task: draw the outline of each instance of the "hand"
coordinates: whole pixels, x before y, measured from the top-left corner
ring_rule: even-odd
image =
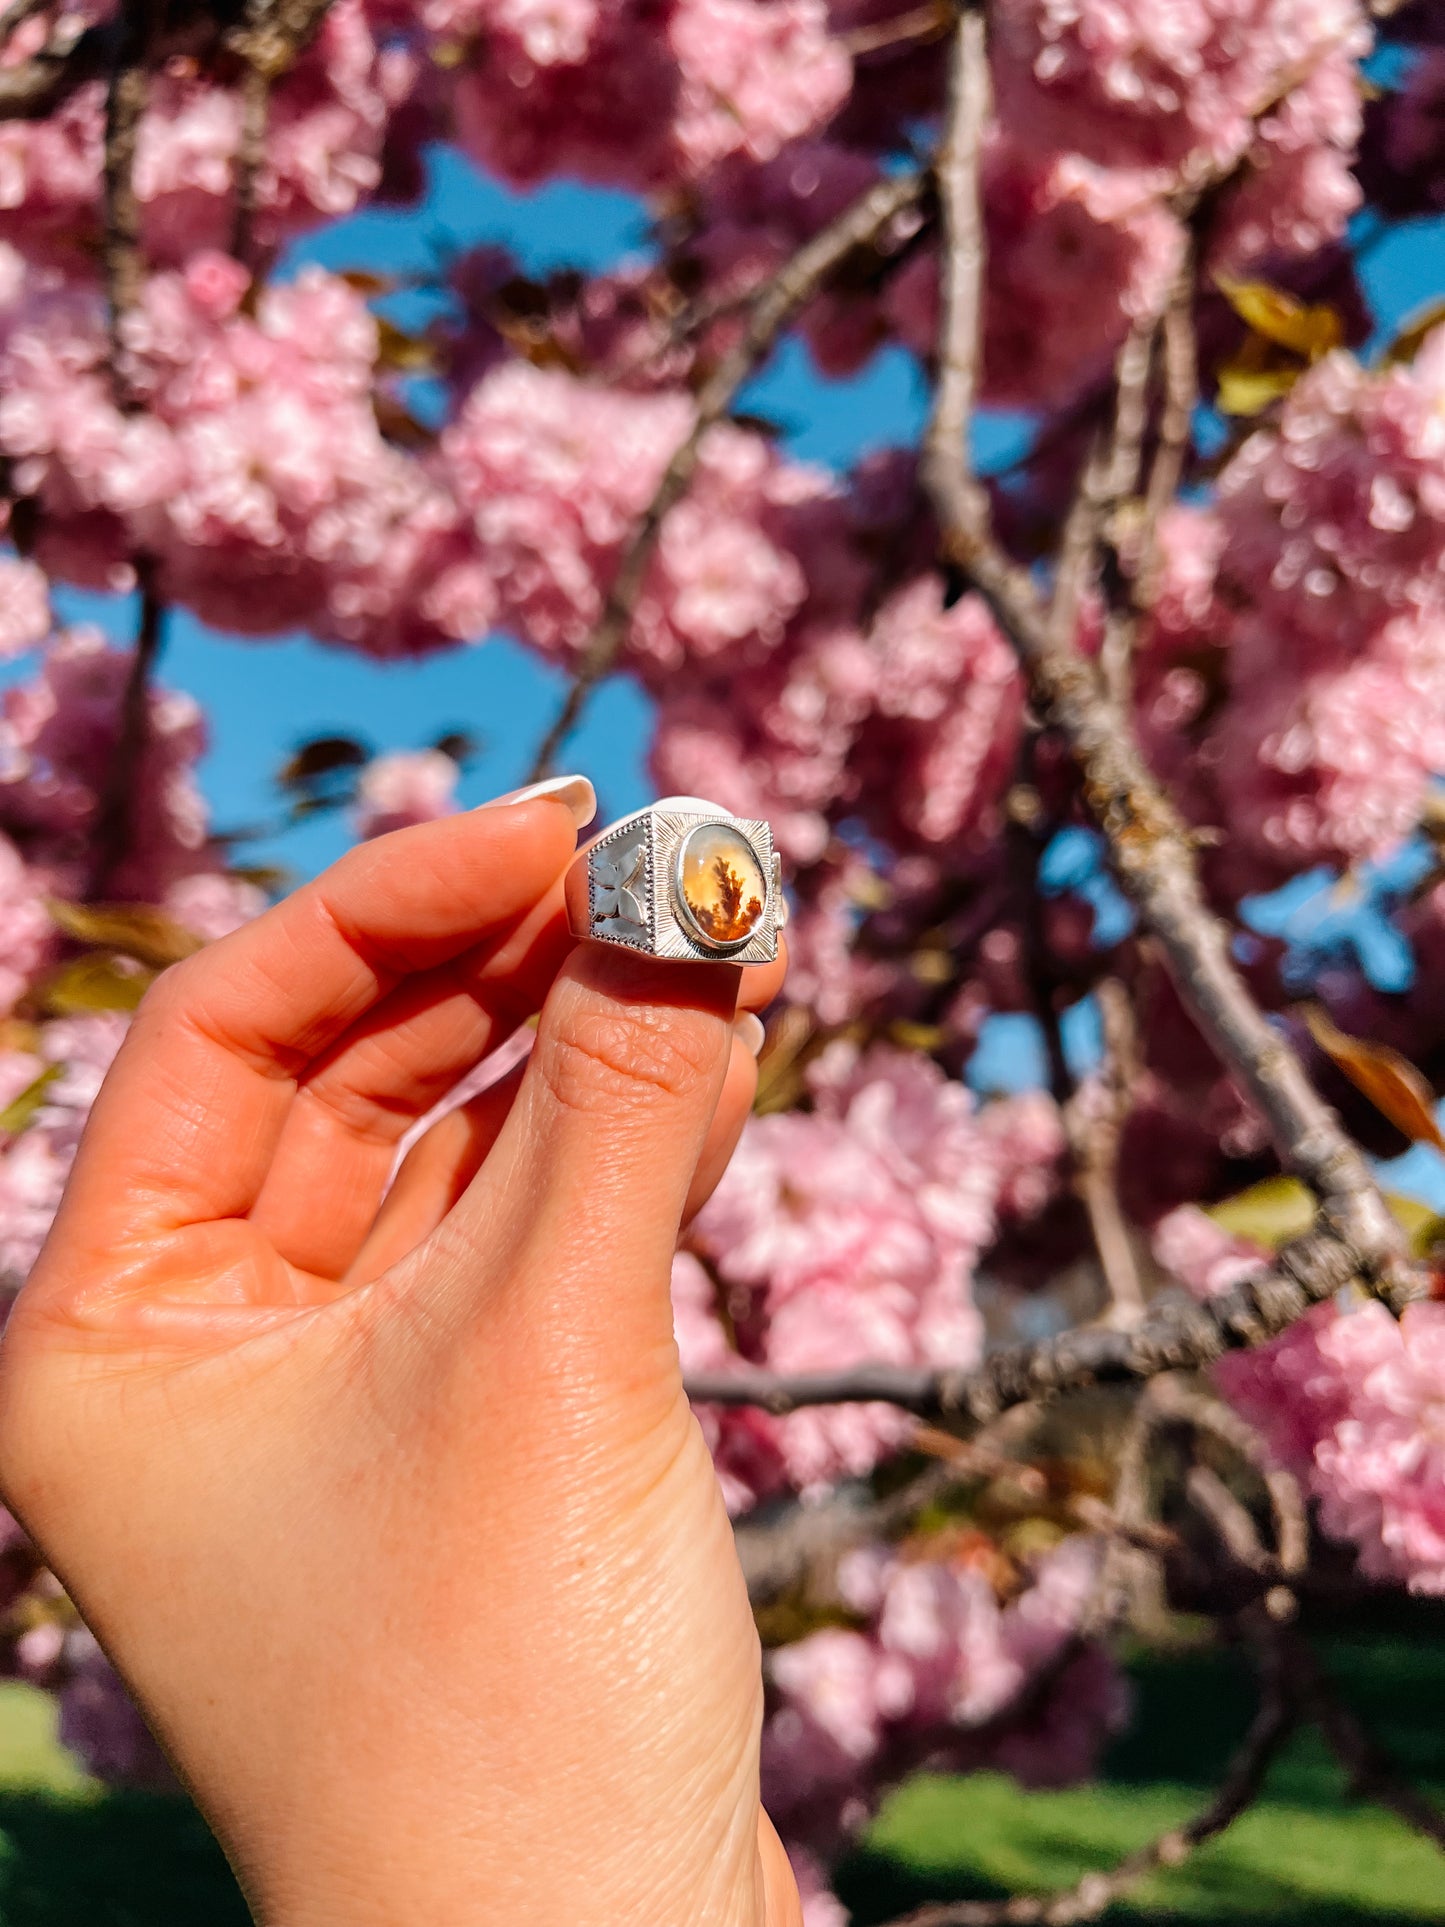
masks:
[[[765,1927],[799,1922],[796,1889],[757,1798],[761,1689],[757,1640],[709,1457],[682,1393],[667,1287],[679,1221],[716,1182],[752,1100],[755,1064],[733,1017],[741,983],[758,1002],[775,995],[781,971],[668,965],[569,942],[559,883],[576,838],[567,803],[544,797],[401,831],[360,848],[259,920],[164,974],[147,997],[95,1107],[60,1216],[0,1346],[0,1471],[6,1492],[123,1674],[227,1850],[259,1921],[275,1927]],[[382,1199],[398,1140],[473,1063],[541,1006],[536,1045],[523,1071],[430,1129]]]

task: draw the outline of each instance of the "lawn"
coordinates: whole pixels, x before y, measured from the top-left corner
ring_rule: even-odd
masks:
[[[839,1880],[858,1927],[870,1927],[923,1900],[1063,1885],[1184,1817],[1206,1799],[1250,1713],[1250,1678],[1234,1654],[1208,1652],[1139,1659],[1132,1668],[1139,1702],[1135,1728],[1112,1752],[1102,1785],[1060,1794],[1027,1794],[997,1776],[917,1779],[895,1795]],[[244,1927],[247,1916],[222,1859],[197,1815],[182,1801],[102,1792],[55,1747],[49,1702],[22,1687],[0,1687],[0,1927]],[[1182,1868],[1157,1877],[1105,1917],[1112,1923],[1278,1923],[1278,1927],[1374,1927],[1445,1920],[1445,1857],[1387,1815],[1349,1802],[1340,1774],[1321,1746],[1307,1735],[1280,1757],[1260,1806]],[[1445,1647],[1434,1618],[1410,1613],[1393,1624],[1326,1638],[1321,1647],[1334,1678],[1411,1775],[1445,1802]]]

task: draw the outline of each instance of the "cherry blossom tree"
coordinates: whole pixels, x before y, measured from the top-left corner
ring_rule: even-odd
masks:
[[[170,612],[264,640],[288,629],[387,660],[513,636],[566,673],[568,695],[535,760],[550,770],[603,679],[628,676],[652,699],[655,782],[770,820],[789,868],[791,976],[764,1045],[758,1115],[675,1262],[677,1338],[765,1634],[765,1795],[800,1873],[810,1927],[841,1927],[830,1871],[890,1786],[919,1766],[1006,1770],[1028,1786],[1086,1778],[1129,1711],[1114,1644],[1180,1610],[1208,1614],[1257,1657],[1261,1708],[1224,1786],[1196,1819],[1059,1895],[929,1908],[919,1922],[1076,1921],[1231,1823],[1294,1727],[1316,1723],[1360,1788],[1445,1844],[1445,1827],[1331,1696],[1299,1623],[1318,1585],[1445,1594],[1445,1333],[1431,1216],[1389,1194],[1376,1161],[1439,1134],[1432,1109],[1445,1069],[1445,310],[1384,335],[1360,282],[1362,254],[1394,224],[1441,211],[1445,11],[1416,0],[934,0],[11,0],[0,21],[0,651],[26,660],[0,711],[0,1271],[13,1292],[42,1242],[98,1083],[152,977],[263,908],[268,883],[212,825],[195,777],[206,719],[165,677]],[[403,330],[378,279],[295,266],[296,239],[369,204],[414,205],[437,143],[514,189],[564,177],[644,197],[650,245],[605,271],[530,278],[498,247],[439,260],[426,327]],[[60,1696],[63,1734],[101,1774],[163,1781],[166,1767],[56,1582],[11,1522],[1,1534],[7,1667]],[[835,379],[901,348],[930,387],[926,432],[839,475],[800,463],[746,405],[751,378],[791,339]],[[368,760],[346,739],[305,745],[285,775],[289,808],[347,807],[362,837],[452,809],[462,743]],[[977,1090],[980,1040],[1005,1019],[1039,1042],[1043,1082],[1004,1096]],[[130,647],[52,619],[51,584],[128,596],[139,615]],[[1278,909],[1313,874],[1330,913],[1299,927]],[[1007,461],[979,462],[1000,411],[1025,424]]]

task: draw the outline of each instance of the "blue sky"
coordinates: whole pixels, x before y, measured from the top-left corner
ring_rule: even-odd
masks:
[[[518,783],[561,696],[562,677],[503,637],[419,662],[380,665],[299,636],[278,642],[226,639],[181,613],[172,617],[161,675],[200,699],[210,719],[211,745],[201,773],[219,828],[262,822],[274,814],[273,774],[296,742],[335,731],[358,734],[380,749],[418,747],[451,728],[463,728],[482,744],[464,783],[464,801],[478,801]],[[414,275],[461,245],[502,244],[533,274],[564,265],[598,268],[646,245],[646,209],[631,196],[560,183],[520,196],[483,177],[451,150],[434,155],[429,193],[420,209],[371,211],[312,236],[294,252],[296,259]],[[820,380],[800,346],[791,341],[744,395],[745,405],[779,422],[792,454],[841,468],[869,449],[913,439],[924,417],[925,398],[916,365],[900,350],[881,354],[855,380]],[[565,759],[595,780],[607,811],[623,810],[645,800],[648,705],[636,690],[618,680],[599,692]],[[1386,329],[1440,290],[1445,223],[1414,223],[1386,237],[1369,255],[1364,276]],[[306,874],[327,863],[347,842],[345,825],[324,817],[255,847],[254,855]],[[117,636],[129,636],[134,613],[126,600],[60,592],[61,615],[97,621]],[[1017,440],[1016,423],[983,424],[982,460]]]
[[[564,678],[503,636],[421,661],[380,664],[299,636],[267,642],[226,638],[181,613],[171,618],[161,676],[198,697],[209,717],[210,745],[201,773],[218,829],[231,830],[275,817],[274,773],[298,742],[325,733],[357,734],[379,750],[419,747],[452,728],[467,731],[481,746],[463,781],[462,801],[478,802],[522,781],[537,745],[563,695]],[[539,274],[563,265],[597,269],[646,246],[646,209],[631,196],[557,183],[529,196],[511,193],[477,173],[453,151],[434,155],[429,193],[420,209],[371,211],[307,239],[292,258],[414,276],[459,247],[490,243],[507,247],[525,271]],[[843,469],[870,449],[915,439],[927,401],[916,364],[902,351],[885,351],[852,381],[821,380],[796,342],[790,342],[745,393],[742,404],[775,420],[792,455]],[[631,684],[616,678],[597,693],[563,760],[594,778],[606,816],[645,802],[649,705]],[[1445,276],[1445,220],[1403,223],[1367,249],[1361,274],[1385,340],[1407,316],[1439,296]],[[1030,1019],[991,1024],[969,1073],[977,1088],[1014,1088],[1042,1081],[1040,1050]],[[292,831],[245,846],[248,859],[280,862],[299,877],[324,866],[350,841],[345,822],[321,816]],[[135,612],[128,600],[58,591],[62,619],[88,618],[123,639],[131,635]],[[1445,1170],[1435,1153],[1416,1151],[1391,1177],[1445,1205]],[[985,465],[1019,445],[1017,419],[982,422],[977,455]],[[1092,1010],[1086,1005],[1072,1015],[1067,1043],[1081,1066],[1094,1054]],[[1095,888],[1098,866],[1071,845],[1062,858],[1071,886]],[[1303,889],[1286,907],[1314,932],[1320,913]],[[29,672],[23,662],[0,673],[0,684]]]

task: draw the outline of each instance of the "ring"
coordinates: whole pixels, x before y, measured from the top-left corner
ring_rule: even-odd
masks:
[[[747,965],[771,962],[776,958],[778,932],[785,920],[779,866],[768,822],[738,818],[698,797],[669,797],[612,824],[579,852],[567,874],[565,889],[570,928],[576,937],[633,948],[658,958],[689,961],[724,960]]]

